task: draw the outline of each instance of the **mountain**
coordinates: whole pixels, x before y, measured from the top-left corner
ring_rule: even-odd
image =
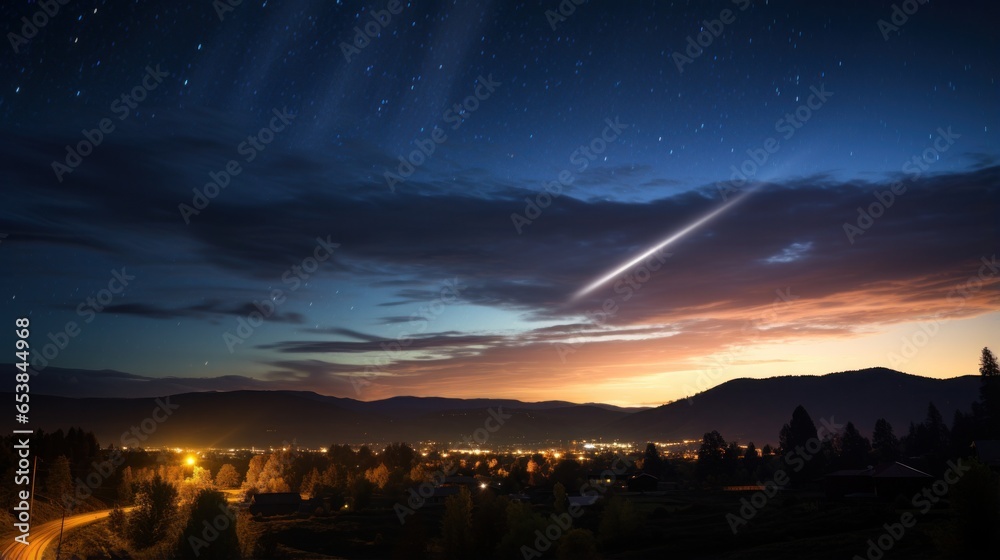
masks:
[[[102,444],[195,447],[262,447],[295,444],[311,447],[327,446],[333,443],[384,443],[394,441],[438,441],[458,444],[468,439],[472,447],[535,442],[557,439],[591,437],[607,425],[629,413],[625,411],[570,403],[525,403],[509,400],[477,399],[472,400],[404,397],[368,402],[293,391],[233,391],[187,393],[158,399],[76,398],[31,394],[31,425],[48,431],[76,425],[95,432]],[[498,426],[497,420],[491,420],[491,408],[505,423],[492,433],[485,428]]]
[[[76,425],[96,433],[102,444],[197,447],[265,447],[292,444],[318,448],[335,443],[371,443],[432,441],[470,444],[487,448],[500,444],[533,444],[547,441],[604,438],[638,442],[698,439],[707,431],[717,430],[728,440],[776,444],[779,430],[800,403],[818,425],[823,417],[841,425],[852,420],[861,432],[869,436],[877,417],[888,419],[899,437],[906,434],[909,423],[923,421],[929,402],[934,402],[949,423],[956,409],[968,410],[978,396],[979,378],[974,375],[941,380],[916,376],[883,368],[818,375],[732,380],[690,398],[651,409],[626,409],[593,403],[579,404],[557,401],[530,403],[507,399],[467,399],[400,397],[368,402],[301,391],[248,390],[186,392],[169,397],[171,415],[156,411],[156,398],[80,398],[36,393],[35,379],[54,373],[48,370],[32,379],[31,426],[49,431]],[[105,378],[145,385],[147,379],[118,372],[90,372],[87,378]],[[492,431],[491,409],[506,416],[503,425]]]
[[[803,405],[819,428],[821,417],[841,425],[850,420],[868,438],[878,417],[887,418],[899,438],[906,434],[910,422],[920,422],[925,418],[929,401],[933,402],[949,425],[956,409],[969,410],[978,396],[979,376],[966,376],[947,379],[936,379],[911,375],[885,368],[872,368],[816,376],[792,376],[763,379],[738,379],[726,382],[692,397],[621,418],[607,428],[606,436],[645,439],[652,441],[675,441],[679,439],[699,439],[707,431],[717,430],[726,440],[753,441],[759,448],[765,443],[777,444],[780,427],[789,421],[796,406]]]

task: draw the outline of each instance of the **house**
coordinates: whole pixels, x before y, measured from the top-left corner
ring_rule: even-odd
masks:
[[[288,492],[286,493],[260,493],[253,495],[250,501],[249,511],[253,515],[260,515],[265,516],[294,514],[299,511],[302,501],[301,495],[297,493]]]
[[[856,469],[836,471],[828,474],[824,479],[827,495],[831,497],[876,497],[890,500],[901,494],[908,496],[918,493],[935,479],[931,475],[899,462],[893,462],[863,469]]]
[[[628,478],[626,483],[628,491],[633,492],[649,492],[658,490],[659,481],[658,477],[645,473],[639,473]]]

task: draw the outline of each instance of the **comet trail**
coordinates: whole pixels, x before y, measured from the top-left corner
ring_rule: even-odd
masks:
[[[613,279],[655,253],[675,242],[729,209],[751,193],[754,189],[749,189],[744,191],[719,207],[698,219],[651,248],[605,275],[584,287],[575,293],[572,300],[576,300],[586,295],[607,282]]]

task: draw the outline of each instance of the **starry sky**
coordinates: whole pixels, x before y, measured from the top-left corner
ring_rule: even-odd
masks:
[[[734,378],[824,373],[878,366],[939,378],[976,373],[980,348],[1000,343],[1000,232],[1000,89],[998,4],[984,1],[908,3],[850,0],[834,3],[734,0],[675,2],[370,2],[324,1],[71,2],[48,15],[38,3],[20,0],[0,6],[5,38],[0,96],[0,263],[0,318],[30,317],[35,371],[114,370],[141,376],[132,382],[177,378],[197,389],[296,389],[369,400],[399,395],[506,398],[660,405]]]

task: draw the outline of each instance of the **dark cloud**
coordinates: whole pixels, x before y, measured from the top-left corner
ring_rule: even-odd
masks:
[[[151,304],[137,303],[126,303],[110,305],[103,309],[108,313],[130,315],[154,319],[208,318],[214,316],[228,315],[245,317],[260,310],[252,303],[248,303],[235,307],[224,307],[220,301],[212,301],[206,303],[184,307],[168,308]],[[301,324],[305,322],[305,318],[302,314],[295,312],[282,313],[275,310],[266,320],[278,323]]]

